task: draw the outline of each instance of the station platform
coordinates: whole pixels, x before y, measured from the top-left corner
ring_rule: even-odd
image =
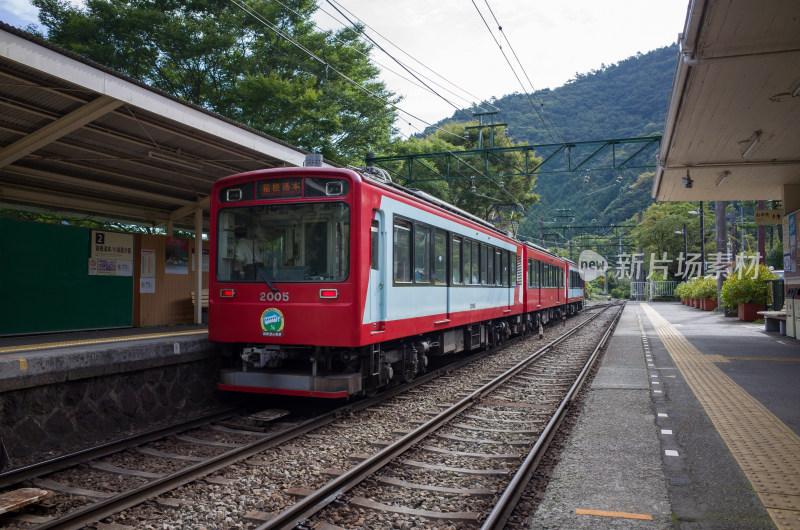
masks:
[[[207,338],[207,325],[176,325],[159,327],[112,329],[0,337],[0,392],[63,382],[68,380],[150,368],[198,359],[210,355]]]
[[[0,471],[13,469],[92,446],[120,435],[146,431],[175,419],[194,417],[220,406],[221,398],[214,388],[221,361],[219,348],[207,340],[207,327],[186,325],[165,327],[113,329],[26,336],[0,337]]]
[[[609,345],[581,413],[550,480],[544,497],[532,521],[531,528],[688,528],[718,529],[800,528],[800,345],[799,341],[764,330],[764,324],[753,324],[673,303],[628,303]]]

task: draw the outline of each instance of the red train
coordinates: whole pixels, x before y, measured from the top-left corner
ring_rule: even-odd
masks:
[[[481,348],[579,311],[584,303],[584,283],[575,264],[498,230],[490,224],[422,192],[397,186],[377,167],[358,170],[308,167],[253,171],[216,181],[211,194],[211,246],[209,304],[209,340],[233,345],[235,366],[222,370],[218,387],[223,390],[334,398],[366,394],[395,381],[408,381],[424,371],[430,357]]]

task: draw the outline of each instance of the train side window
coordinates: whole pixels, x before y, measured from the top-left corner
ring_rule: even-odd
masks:
[[[480,270],[480,260],[479,243],[473,241],[471,244],[471,272],[470,283],[474,285],[480,283],[480,279],[479,274]]]
[[[462,245],[462,283],[465,285],[469,285],[471,282],[471,265],[472,261],[471,250],[471,245],[468,240],[464,239]]]
[[[430,278],[431,235],[431,229],[428,227],[416,225],[414,232],[414,279],[415,283],[430,283]]]
[[[495,278],[494,257],[495,251],[494,247],[487,246],[486,249],[487,273],[487,277],[486,282],[489,285],[495,285]]]
[[[371,223],[371,270],[379,270],[379,222],[377,219],[373,219]]]
[[[460,237],[453,237],[452,240],[451,254],[452,284],[462,284],[462,279],[461,258],[462,240]]]
[[[502,276],[501,280],[502,282],[502,286],[509,286],[509,255],[508,251],[501,251],[501,272]]]
[[[433,267],[433,279],[437,285],[447,285],[447,234],[440,230],[435,230],[434,235],[434,249],[433,258],[434,262]]]
[[[494,263],[495,265],[495,285],[502,286],[502,281],[501,272],[502,268],[501,257],[501,252],[499,249],[495,249]]]
[[[411,283],[411,223],[401,220],[394,220],[393,257],[393,273],[394,281],[400,283]]]
[[[487,265],[487,256],[488,246],[481,243],[480,248],[480,283],[484,285],[488,283],[487,278],[488,278]]]

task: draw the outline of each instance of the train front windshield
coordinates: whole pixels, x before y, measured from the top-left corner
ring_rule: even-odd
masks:
[[[340,282],[346,280],[349,272],[350,209],[348,204],[341,202],[315,202],[302,204],[270,204],[242,207],[229,207],[220,211],[218,221],[217,278],[221,281],[244,282],[265,282],[265,275],[270,281],[283,282]]]

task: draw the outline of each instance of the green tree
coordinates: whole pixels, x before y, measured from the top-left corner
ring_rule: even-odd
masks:
[[[687,213],[698,209],[698,203],[690,202],[664,202],[659,204],[652,204],[643,214],[643,221],[634,228],[631,233],[637,242],[637,246],[643,249],[645,271],[649,272],[651,259],[663,260],[665,253],[668,263],[659,263],[658,265],[668,265],[668,273],[677,277],[679,270],[679,256],[684,253],[683,236],[681,232],[686,222],[686,233],[687,253],[699,255],[695,261],[699,264],[702,260],[699,256],[701,250],[699,216]],[[706,257],[716,252],[713,234],[713,225],[709,225],[709,219],[713,220],[713,213],[707,208],[705,220],[705,228],[706,234],[705,249]],[[687,271],[685,265],[681,273]],[[699,269],[691,272],[699,274]],[[631,221],[636,222],[635,216]]]
[[[390,172],[393,179],[401,184],[422,190],[479,217],[484,219],[490,206],[500,204],[518,204],[521,208],[512,214],[517,224],[523,212],[538,201],[539,197],[534,191],[536,178],[534,174],[520,175],[519,169],[524,167],[524,155],[520,152],[504,153],[501,158],[492,158],[487,171],[483,161],[478,157],[458,156],[459,152],[477,148],[477,131],[465,129],[477,123],[450,122],[437,129],[430,130],[427,135],[397,142],[394,146],[394,154],[405,155],[435,153],[452,154],[448,160],[444,157],[414,163],[414,181],[410,180],[407,162],[393,164]],[[507,135],[504,130],[495,130],[495,147],[509,147],[520,145]],[[450,166],[450,178],[446,179],[448,162]],[[531,157],[531,166],[539,160]]]
[[[88,0],[82,9],[65,0],[32,0],[52,42],[185,100],[306,149],[322,153],[326,158],[343,163],[358,163],[369,150],[385,149],[390,143],[395,113],[391,104],[398,101],[379,79],[379,70],[369,61],[369,46],[358,40],[358,28],[346,28],[336,32],[316,30],[310,18],[317,8],[314,0],[286,0],[283,4],[261,0],[246,3],[258,18],[225,0]],[[370,91],[376,98],[336,74],[337,70]],[[289,37],[319,57],[314,59],[289,41]]]

